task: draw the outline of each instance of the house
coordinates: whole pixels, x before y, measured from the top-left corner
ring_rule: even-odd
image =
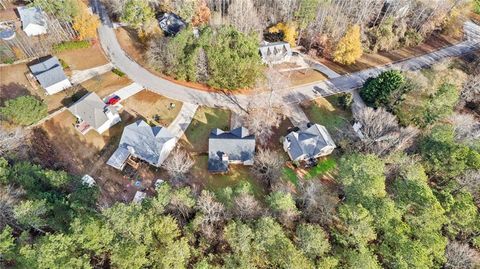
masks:
[[[292,51],[289,42],[271,42],[263,41],[260,45],[259,49],[262,59],[265,64],[277,64],[290,61],[292,55]]]
[[[292,131],[284,138],[283,145],[284,150],[286,151],[292,161],[307,161],[331,154],[336,146],[328,132],[324,126],[317,124],[309,124],[305,130]]]
[[[72,85],[66,76],[61,65],[59,61],[56,57],[51,57],[43,61],[29,66],[29,68],[36,79],[40,84],[47,92],[47,94],[52,95],[72,86]]]
[[[77,117],[78,121],[76,127],[82,134],[86,134],[89,130],[94,129],[100,134],[104,133],[107,130],[114,125],[121,121],[120,115],[115,107],[105,104],[96,93],[88,93],[75,103],[68,108],[71,113]]]
[[[175,147],[176,141],[175,137],[164,127],[160,126],[150,126],[144,120],[140,120],[125,127],[123,131],[119,146],[107,162],[107,164],[117,169],[122,170],[130,157],[137,158],[159,168],[168,156],[171,150]]]
[[[209,172],[227,172],[229,164],[234,164],[253,165],[253,161],[255,149],[255,135],[250,135],[247,129],[243,127],[239,127],[229,132],[218,129],[213,129],[209,137],[209,145],[208,168]]]
[[[164,13],[163,15],[158,18],[160,28],[167,34],[165,35],[175,35],[182,30],[187,26],[186,22],[182,20],[179,16],[173,13]]]
[[[36,7],[30,7],[22,6],[17,8],[20,18],[22,24],[22,28],[25,33],[29,36],[35,36],[45,34],[47,33],[47,21],[44,12],[40,8]]]

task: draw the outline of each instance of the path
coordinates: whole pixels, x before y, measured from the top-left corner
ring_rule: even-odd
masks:
[[[113,64],[111,63],[107,63],[107,64],[84,70],[74,70],[70,80],[72,84],[79,84],[94,77],[108,72],[112,70],[113,66]]]
[[[304,129],[307,128],[307,125],[310,121],[304,111],[301,107],[300,104],[292,104],[290,107],[289,116],[290,117],[288,117],[293,125],[300,128],[300,129]]]
[[[154,75],[127,56],[120,46],[117,39],[111,22],[103,6],[100,5],[99,0],[92,0],[92,6],[96,13],[100,15],[102,23],[98,30],[101,44],[105,52],[112,63],[125,73],[133,80],[144,87],[169,98],[183,102],[214,107],[223,107],[235,110],[248,104],[249,99],[256,98],[253,96],[248,96],[240,94],[235,95],[218,92],[207,92],[177,84],[173,82]],[[444,58],[459,56],[473,51],[480,48],[480,45],[477,39],[471,39],[449,47],[421,56],[376,68],[372,68],[348,75],[338,77],[325,81],[278,91],[277,93],[285,103],[296,103],[342,92],[350,91],[361,86],[366,78],[379,73],[387,69],[416,70],[430,65]],[[257,93],[260,94],[269,94],[267,93]]]

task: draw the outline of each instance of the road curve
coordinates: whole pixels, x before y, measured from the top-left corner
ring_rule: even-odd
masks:
[[[235,110],[241,107],[246,108],[249,100],[256,97],[251,95],[233,94],[208,92],[184,86],[162,78],[151,73],[133,60],[123,51],[117,39],[111,22],[104,7],[100,4],[99,0],[92,0],[92,5],[93,9],[100,17],[102,23],[98,30],[100,42],[107,56],[114,65],[125,73],[132,80],[148,89],[172,99],[178,100],[183,102],[212,107],[223,107]],[[275,91],[275,94],[278,99],[286,103],[297,103],[308,100],[343,92],[347,92],[360,87],[367,78],[388,69],[409,70],[417,70],[425,67],[445,58],[459,56],[480,49],[480,44],[478,39],[469,38],[469,40],[417,57],[379,67],[372,68],[364,70],[332,79],[310,84],[282,90]],[[259,95],[268,93],[259,93]]]

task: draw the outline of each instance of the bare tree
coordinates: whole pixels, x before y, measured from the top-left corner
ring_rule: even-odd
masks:
[[[186,174],[187,174],[194,164],[194,160],[190,157],[186,151],[181,149],[177,147],[172,153],[171,151],[169,158],[161,165],[168,173],[172,180],[180,180],[184,179]]]
[[[359,145],[360,149],[366,152],[378,154],[378,155],[382,156],[394,151],[402,150],[410,146],[414,139],[418,135],[419,131],[416,128],[409,126],[405,128],[400,127],[396,117],[382,108],[376,109],[366,107],[364,108],[354,108],[354,115],[355,119],[361,126],[360,142]]]
[[[246,34],[256,33],[258,35],[261,33],[262,27],[259,20],[259,17],[255,8],[252,0],[235,0],[228,6],[228,22],[232,25],[238,30]]]
[[[310,222],[325,224],[331,223],[332,218],[335,214],[335,209],[339,202],[339,199],[337,193],[333,191],[325,185],[317,180],[311,180],[309,181],[303,181],[299,188],[299,192],[298,201],[301,208],[303,208],[302,212],[309,221]]]
[[[23,128],[19,127],[13,128],[11,129],[7,128],[5,123],[2,123],[2,126],[0,126],[0,155],[4,155],[5,154],[9,151],[15,150],[27,141],[28,141],[29,131],[28,131]]]
[[[470,170],[466,172],[465,173],[465,174],[457,178],[458,183],[460,184],[460,188],[465,189],[471,193],[477,205],[480,204],[480,170]]]
[[[14,216],[14,207],[20,200],[20,198],[26,193],[21,189],[15,188],[10,185],[5,187],[0,188],[0,230],[3,230],[6,225],[9,225],[18,229],[20,229]]]
[[[262,209],[259,203],[255,198],[253,195],[247,193],[243,193],[238,196],[234,198],[233,205],[233,209],[235,216],[243,220],[255,219],[259,217],[262,213]]]
[[[476,113],[480,115],[480,74],[476,74],[478,75],[473,75],[469,76],[463,85],[460,101],[460,105],[465,106],[476,112]]]
[[[447,259],[445,266],[446,269],[477,269],[480,265],[480,256],[479,252],[472,248],[470,248],[468,244],[464,244],[454,241],[448,243],[446,248],[445,255]]]
[[[279,100],[279,96],[275,94],[275,91],[288,87],[289,83],[289,79],[271,67],[266,72],[265,80],[260,83],[259,88],[267,89],[269,91],[258,95],[250,100],[246,108],[241,115],[246,126],[249,130],[255,133],[257,140],[260,144],[265,145],[273,134],[273,128],[279,126],[284,118],[289,114],[289,109],[282,100]]]
[[[282,155],[275,151],[268,149],[259,149],[255,156],[254,163],[252,167],[254,174],[261,178],[267,185],[267,186],[271,187],[273,181],[277,180],[281,175],[284,162]]]
[[[455,113],[448,118],[452,123],[455,129],[455,138],[460,141],[468,142],[476,140],[480,138],[480,123],[472,114]]]

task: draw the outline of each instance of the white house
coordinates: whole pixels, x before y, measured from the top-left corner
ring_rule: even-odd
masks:
[[[77,117],[78,121],[76,127],[82,134],[86,134],[89,130],[93,129],[101,134],[107,130],[114,125],[121,121],[120,115],[119,114],[114,106],[109,106],[104,103],[96,93],[89,93],[81,98],[81,99],[68,108],[70,112]]]
[[[336,146],[328,132],[324,126],[317,124],[311,124],[306,130],[292,131],[284,138],[283,147],[293,162],[294,161],[306,161],[312,159],[314,159],[331,154]]]
[[[30,7],[22,6],[17,8],[20,18],[22,25],[22,30],[29,36],[35,36],[45,34],[47,33],[47,21],[43,12],[40,8],[36,7]]]
[[[39,63],[28,66],[33,75],[40,84],[46,91],[48,95],[52,95],[72,86],[72,85],[66,76],[61,65],[59,61],[56,57],[51,57]]]
[[[263,41],[260,45],[259,49],[262,59],[265,64],[277,64],[290,61],[292,55],[292,51],[289,42],[274,42],[270,43],[270,42]]]
[[[144,120],[139,120],[125,127],[120,141],[119,146],[107,162],[107,164],[117,169],[122,170],[130,156],[137,158],[159,168],[174,148],[177,140],[175,138],[165,127],[159,126],[150,126]]]

